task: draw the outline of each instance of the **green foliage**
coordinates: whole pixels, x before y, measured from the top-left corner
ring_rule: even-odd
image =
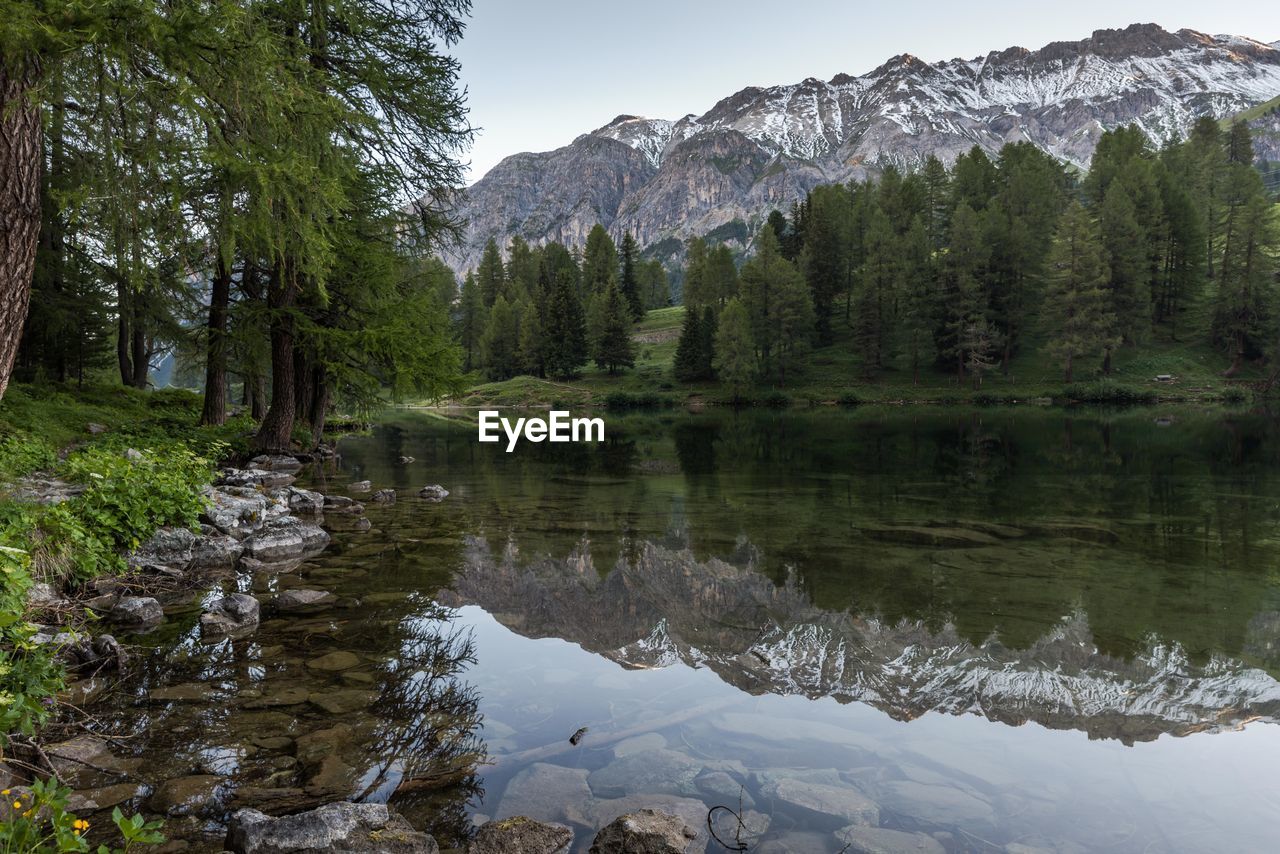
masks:
[[[52,445],[42,438],[29,436],[19,438],[11,436],[0,440],[0,475],[9,476],[21,476],[37,470],[46,470],[52,468],[57,461],[56,451]]]
[[[72,790],[52,779],[34,781],[27,792],[3,791],[4,799],[0,804],[0,849],[9,854],[69,854],[94,851],[98,854],[124,854],[137,846],[157,845],[165,842],[161,821],[147,821],[140,813],[127,818],[117,806],[112,813],[112,820],[120,837],[120,846],[100,845],[93,850],[84,835],[90,826],[89,822],[79,818],[68,810],[68,800]]]
[[[1060,394],[1067,401],[1082,403],[1135,404],[1146,404],[1155,402],[1156,396],[1154,391],[1123,384],[1108,380],[1103,380],[1093,383],[1079,383],[1066,386]]]
[[[6,746],[10,733],[30,734],[48,718],[54,696],[62,687],[62,670],[46,649],[31,642],[36,629],[25,617],[27,591],[31,588],[30,556],[27,551],[4,544],[0,549],[0,628],[0,747]]]

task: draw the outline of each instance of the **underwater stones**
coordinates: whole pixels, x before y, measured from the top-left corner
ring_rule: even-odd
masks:
[[[621,758],[632,754],[661,749],[666,747],[667,743],[666,739],[659,733],[651,732],[628,738],[620,741],[613,746],[613,754],[615,758]]]
[[[325,672],[336,672],[350,669],[360,664],[361,660],[356,654],[341,649],[306,661],[306,666],[310,669]]]
[[[137,597],[127,596],[119,599],[111,609],[108,616],[115,622],[135,627],[146,627],[153,626],[163,621],[164,617],[163,609],[158,601],[152,597]]]
[[[329,534],[317,525],[291,517],[285,517],[273,521],[244,541],[243,552],[246,556],[266,562],[279,561],[298,557],[305,554],[322,550],[329,542]]]
[[[186,683],[154,689],[148,693],[149,700],[161,702],[199,702],[207,700],[213,692],[211,686],[205,683]]]
[[[741,781],[723,770],[705,771],[696,778],[694,784],[700,792],[710,797],[712,801],[730,806],[736,809],[739,803],[748,808],[753,807],[755,802],[750,793],[746,791]]]
[[[120,783],[103,787],[72,792],[67,801],[66,811],[79,814],[90,813],[118,806],[141,795],[146,789],[141,785],[129,783]]]
[[[250,631],[258,626],[260,617],[260,606],[256,598],[247,594],[233,593],[212,603],[209,608],[200,618],[201,634],[207,638],[219,638],[238,633]]]
[[[935,839],[923,833],[901,831],[884,828],[854,825],[838,830],[836,834],[837,839],[848,847],[849,854],[945,854],[945,847]]]
[[[574,834],[568,827],[536,821],[525,816],[517,816],[505,820],[489,822],[481,826],[467,848],[467,854],[558,854],[569,849]]]
[[[395,489],[381,489],[374,492],[371,496],[371,500],[377,503],[388,504],[394,504],[397,497]]]
[[[351,794],[360,775],[355,768],[338,756],[330,754],[322,759],[305,784],[305,790],[308,795],[326,798],[346,797]]]
[[[875,803],[860,793],[849,784],[835,785],[792,777],[784,777],[768,781],[761,788],[762,797],[772,799],[796,808],[837,818],[853,824],[877,825],[879,819],[879,809]]]
[[[303,813],[275,818],[253,809],[241,809],[231,817],[224,847],[236,854],[316,854],[333,851],[360,854],[367,852],[385,852],[389,854],[438,854],[439,849],[432,837],[414,830],[404,818],[383,804],[357,804],[341,802],[325,805]]]
[[[289,686],[271,691],[256,699],[252,699],[245,703],[244,708],[249,709],[263,709],[296,705],[300,705],[307,702],[311,695],[308,688],[300,686]]]
[[[347,487],[349,491],[356,492],[368,492],[372,487],[371,481],[367,480],[349,482]]]
[[[499,820],[520,815],[535,815],[544,820],[583,824],[589,823],[583,818],[583,807],[593,799],[587,783],[587,771],[546,763],[534,763],[517,774],[507,785],[494,816]]]
[[[209,812],[216,807],[220,788],[224,778],[213,775],[194,775],[170,779],[160,783],[147,802],[148,809],[167,816],[200,815]]]
[[[318,765],[326,757],[334,753],[338,746],[350,740],[352,735],[351,727],[342,724],[333,727],[319,730],[297,737],[295,744],[295,755],[299,762],[306,766]]]
[[[283,751],[288,749],[294,744],[294,740],[287,736],[255,736],[249,739],[249,743],[261,749],[271,751]]]
[[[885,809],[926,823],[948,826],[954,825],[972,832],[986,832],[996,826],[996,817],[991,805],[977,796],[952,786],[927,784],[908,780],[894,780],[881,785],[877,793],[880,801]]]
[[[295,589],[281,592],[271,599],[271,605],[278,610],[285,611],[327,605],[337,600],[335,595],[327,591],[309,589]]]
[[[367,708],[376,698],[376,692],[357,689],[344,689],[335,691],[313,692],[308,699],[312,705],[331,715],[338,716],[347,715]]]
[[[703,766],[684,754],[663,748],[624,755],[589,775],[588,784],[596,797],[617,798],[640,793],[657,793],[679,795],[695,795],[698,791],[693,781]]]
[[[450,493],[443,486],[436,484],[431,484],[423,487],[418,493],[419,497],[428,501],[436,503],[443,501]]]
[[[636,812],[621,815],[601,830],[596,836],[590,849],[591,854],[684,854],[689,851],[702,850],[706,845],[698,845],[698,832],[677,816],[651,809],[642,809]]]

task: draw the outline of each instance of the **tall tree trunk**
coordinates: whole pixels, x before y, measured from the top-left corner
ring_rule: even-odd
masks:
[[[327,379],[327,372],[322,364],[317,364],[313,370],[313,396],[311,402],[309,415],[313,442],[317,448],[323,441],[324,430],[331,393],[330,386]]]
[[[133,380],[133,386],[138,389],[146,389],[148,384],[149,362],[150,356],[142,308],[139,301],[135,299],[131,333],[132,344]]]
[[[228,265],[219,251],[212,283],[208,321],[208,332],[205,387],[201,425],[220,425],[225,423],[227,402],[227,320],[231,283],[231,273]]]
[[[255,367],[249,374],[246,380],[249,388],[250,404],[250,415],[256,421],[261,422],[267,413],[268,407],[268,398],[266,380],[265,376]]]
[[[117,361],[122,384],[128,386],[133,385],[133,364],[130,354],[130,319],[132,314],[131,301],[127,286],[123,278],[117,278]]]
[[[272,400],[253,442],[253,447],[258,450],[272,452],[287,452],[290,447],[296,412],[294,362],[294,321],[292,310],[296,301],[296,285],[290,272],[277,263],[268,286],[267,303],[271,312],[270,331],[272,358]]]
[[[38,106],[28,96],[39,79],[40,68],[35,56],[16,60],[0,56],[0,223],[4,224],[0,232],[0,398],[4,396],[14,364],[28,309],[41,221],[42,124]]]

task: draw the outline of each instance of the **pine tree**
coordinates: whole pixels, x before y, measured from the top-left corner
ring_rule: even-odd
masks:
[[[717,310],[736,294],[738,289],[738,275],[732,252],[727,245],[722,244],[708,252],[705,271],[706,277],[706,291],[709,303],[715,306]]]
[[[638,320],[644,316],[645,309],[640,286],[637,255],[638,251],[637,244],[631,232],[627,231],[624,235],[621,247],[621,277],[619,281],[619,287],[628,305],[633,319]]]
[[[526,301],[522,306],[520,313],[521,320],[519,329],[518,360],[520,370],[527,374],[540,377],[545,376],[543,323],[542,318],[543,310],[531,301]]]
[[[707,379],[713,379],[715,375],[714,363],[715,359],[715,341],[718,328],[718,322],[715,310],[708,306],[703,309],[703,313],[699,331],[701,336],[698,355],[700,374]]]
[[[849,247],[846,232],[850,215],[850,198],[842,185],[816,187],[810,194],[805,246],[801,256],[800,267],[803,271],[811,292],[816,320],[817,339],[821,345],[832,341],[832,317],[836,298],[847,286],[848,253]]]
[[[989,301],[983,285],[983,277],[989,257],[989,249],[983,238],[979,215],[966,203],[962,202],[955,210],[950,224],[951,240],[946,260],[943,322],[937,346],[938,355],[951,363],[962,378],[972,358],[971,345],[984,339],[972,335],[972,330],[985,330],[989,319]]]
[[[611,375],[615,374],[622,368],[628,368],[634,366],[634,357],[630,334],[632,322],[630,309],[617,284],[611,284],[604,293],[595,295],[594,299],[598,305],[600,314],[598,331],[593,341],[592,357],[599,367],[604,369]]]
[[[485,245],[480,263],[474,273],[485,307],[490,309],[495,303],[498,296],[506,294],[505,272],[500,252],[495,240],[491,238]]]
[[[518,302],[533,297],[538,290],[539,266],[538,259],[525,240],[518,236],[513,236],[508,251],[508,260],[505,268],[507,287],[506,292],[511,300]]]
[[[555,277],[551,287],[551,298],[544,322],[544,362],[547,375],[557,379],[568,379],[577,376],[587,359],[586,328],[582,305],[575,282],[571,276],[562,274]]]
[[[682,293],[682,303],[688,308],[699,308],[712,302],[715,296],[710,292],[712,287],[708,268],[708,248],[703,238],[693,237],[686,242],[686,260]]]
[[[1232,360],[1224,375],[1232,376],[1241,368],[1244,360],[1263,356],[1272,345],[1275,335],[1269,329],[1275,301],[1275,254],[1278,247],[1276,228],[1276,207],[1265,197],[1261,177],[1251,167],[1236,163],[1230,166],[1231,172],[1226,181],[1218,281],[1218,291],[1213,324],[1214,340],[1226,349]]]
[[[1087,211],[1079,203],[1071,203],[1059,223],[1048,266],[1048,287],[1045,300],[1047,327],[1052,335],[1045,351],[1063,365],[1065,383],[1073,382],[1075,360],[1109,349],[1118,341],[1113,330],[1114,320],[1108,309],[1108,270],[1101,238]]]
[[[666,272],[661,262],[655,259],[640,264],[639,272],[644,308],[648,310],[665,307],[670,304],[670,286]]]
[[[486,371],[491,379],[500,380],[514,376],[520,368],[519,349],[519,329],[516,312],[503,295],[499,294],[490,310],[482,340],[482,349]]]
[[[882,368],[889,350],[890,310],[894,302],[894,288],[901,275],[899,249],[888,218],[877,204],[871,211],[865,238],[865,257],[862,267],[854,314],[854,333],[864,372],[870,375]]]
[[[721,313],[715,339],[714,369],[720,380],[729,390],[735,399],[740,399],[752,386],[755,375],[755,346],[752,337],[751,326],[747,311],[739,297],[729,301]]]
[[[470,371],[479,366],[481,340],[487,323],[487,311],[474,275],[469,271],[464,279],[459,302],[456,327],[458,339],[464,353],[463,370]]]
[[[605,292],[609,286],[618,283],[618,256],[615,244],[603,226],[598,223],[589,231],[582,263],[582,275],[583,287],[586,294],[596,294]]]
[[[794,265],[782,257],[772,229],[762,229],[757,237],[757,254],[743,266],[740,279],[740,293],[751,323],[753,338],[758,349],[762,372],[780,386],[785,383],[787,373],[798,357],[810,348],[814,325],[813,308],[807,284]]]
[[[703,314],[698,308],[686,307],[680,335],[673,363],[673,374],[680,382],[694,382],[703,379],[703,356],[704,338],[702,326]]]

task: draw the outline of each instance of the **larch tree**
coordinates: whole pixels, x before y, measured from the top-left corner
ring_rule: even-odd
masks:
[[[727,303],[720,316],[715,339],[714,369],[719,379],[729,390],[734,399],[740,399],[753,385],[756,369],[755,350],[750,321],[745,307],[740,299],[734,298]]]
[[[1096,225],[1085,208],[1078,203],[1072,203],[1061,218],[1049,257],[1044,312],[1050,338],[1045,351],[1062,365],[1065,383],[1073,382],[1076,360],[1102,352],[1115,344],[1114,320],[1108,304],[1108,271],[1103,244]]]

